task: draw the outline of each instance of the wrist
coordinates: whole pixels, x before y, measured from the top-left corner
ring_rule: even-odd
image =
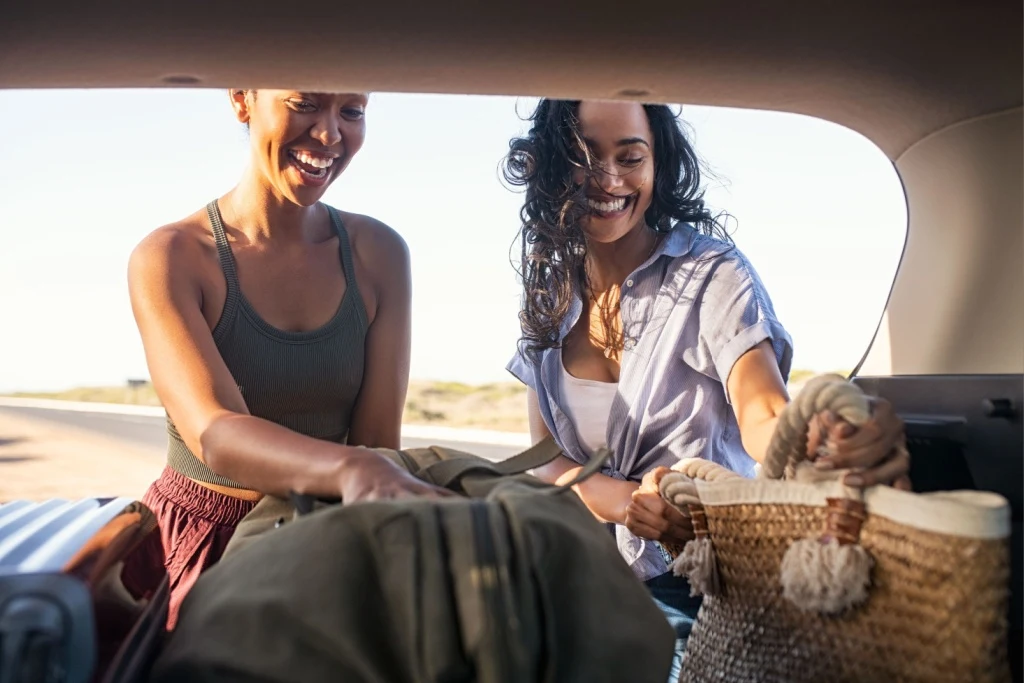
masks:
[[[290,489],[299,495],[310,495],[322,497],[337,497],[341,495],[341,483],[355,467],[369,455],[375,455],[363,448],[344,445],[333,445],[331,453],[326,457],[297,473]]]
[[[627,509],[633,501],[632,494],[640,488],[636,482],[616,480],[609,477],[604,477],[604,481],[593,481],[605,475],[596,475],[590,479],[574,487],[575,491],[601,521],[621,525],[625,525]]]
[[[612,521],[617,524],[625,526],[627,510],[633,501],[633,494],[641,488],[638,483],[630,481],[622,482],[621,495],[617,497],[614,508],[610,512],[616,517]]]

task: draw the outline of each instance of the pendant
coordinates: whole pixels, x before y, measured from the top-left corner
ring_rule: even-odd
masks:
[[[607,345],[604,349],[604,355],[607,359],[611,359],[613,355],[613,351],[612,347],[608,346]]]

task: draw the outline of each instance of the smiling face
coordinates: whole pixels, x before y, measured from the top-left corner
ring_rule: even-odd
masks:
[[[276,195],[301,206],[310,206],[320,200],[330,183],[342,173],[362,146],[365,136],[365,112],[368,98],[366,94],[328,94],[273,90],[246,91],[233,89],[230,94],[236,115],[240,121],[248,125],[253,166]]]
[[[655,176],[653,135],[647,115],[642,105],[635,103],[585,101],[580,103],[578,113],[579,129],[590,151],[593,171],[588,180],[584,171],[578,170],[573,178],[579,184],[586,182],[585,189],[589,213],[582,221],[582,228],[589,239],[602,243],[615,242],[643,224],[645,213],[652,203]]]

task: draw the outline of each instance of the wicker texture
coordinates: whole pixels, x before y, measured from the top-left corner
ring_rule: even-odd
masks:
[[[707,481],[722,481],[730,479],[742,479],[741,476],[716,463],[700,458],[687,458],[679,461],[672,469],[673,471],[664,475],[659,485],[659,490],[662,497],[689,518],[695,512],[701,514],[703,509],[693,480],[700,479]],[[663,542],[662,545],[675,561],[684,551],[685,545]],[[705,524],[694,523],[696,537],[707,537],[707,532]],[[676,571],[676,574],[682,576],[687,572]]]
[[[1007,543],[1001,540],[981,540],[924,532],[869,513],[860,535],[860,543],[875,559],[868,602],[834,617],[801,610],[783,598],[778,570],[784,554],[794,541],[819,535],[826,524],[827,508],[802,505],[710,505],[705,508],[723,587],[718,595],[706,597],[689,642],[680,680],[686,683],[757,681],[761,683],[863,683],[879,681],[935,682],[956,681],[1001,682],[1010,680],[1006,651],[1009,562]]]

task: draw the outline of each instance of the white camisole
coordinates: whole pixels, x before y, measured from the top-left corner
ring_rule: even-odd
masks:
[[[562,409],[573,425],[581,448],[589,456],[593,456],[598,449],[607,447],[607,437],[611,406],[618,389],[617,383],[595,381],[576,378],[569,373],[561,363],[560,392],[563,399]]]

